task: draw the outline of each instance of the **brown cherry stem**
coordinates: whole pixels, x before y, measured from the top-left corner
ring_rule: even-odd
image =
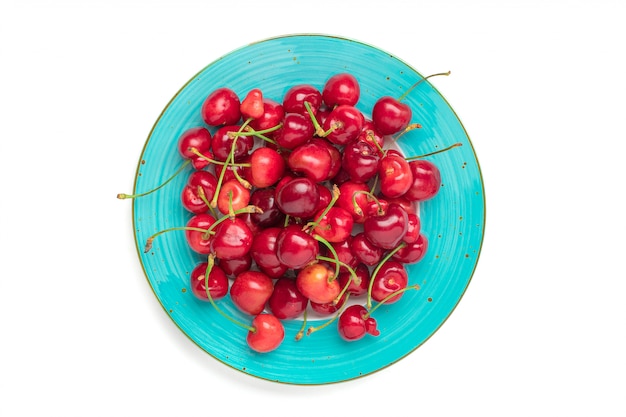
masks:
[[[295,340],[297,341],[301,340],[304,335],[304,329],[306,328],[307,320],[307,310],[305,309],[303,313],[303,322],[301,327],[297,334],[296,333]]]
[[[202,232],[207,234],[211,233],[209,229],[204,229],[195,227],[187,226],[182,227],[174,227],[162,230],[156,233],[151,236],[146,240],[146,244],[144,249],[144,253],[149,252],[152,246],[154,239],[164,233],[171,231],[178,231],[182,230],[187,231],[195,231]]]

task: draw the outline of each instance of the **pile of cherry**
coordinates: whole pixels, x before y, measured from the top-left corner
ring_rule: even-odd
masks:
[[[296,340],[336,322],[339,336],[349,342],[380,333],[373,314],[378,306],[397,302],[406,290],[419,289],[418,285],[410,285],[405,265],[421,261],[429,244],[421,230],[418,203],[434,197],[441,186],[441,175],[436,165],[420,156],[406,157],[393,145],[399,137],[419,125],[411,124],[412,110],[401,98],[383,96],[374,104],[369,119],[356,107],[360,96],[360,82],[350,73],[338,73],[329,78],[321,90],[310,84],[293,85],[279,102],[264,96],[260,89],[253,89],[241,100],[233,90],[223,87],[210,92],[200,109],[205,125],[189,128],[178,140],[178,152],[192,169],[181,195],[182,206],[192,214],[186,226],[159,231],[147,240],[146,253],[160,233],[183,229],[190,249],[207,258],[190,273],[190,287],[195,297],[208,302],[235,324],[248,330],[246,339],[250,348],[258,352],[268,352],[277,348],[286,337],[282,320],[301,319],[303,324]],[[216,301],[229,295],[233,304],[251,318],[251,324],[243,323],[225,314]],[[329,318],[320,326],[307,328],[307,313]],[[138,197],[121,194],[119,198]]]

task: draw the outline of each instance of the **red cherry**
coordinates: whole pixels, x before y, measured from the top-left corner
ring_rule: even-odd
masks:
[[[332,161],[330,153],[327,148],[316,141],[310,141],[306,143],[298,146],[288,155],[288,165],[291,170],[296,173],[300,173],[309,178],[315,182],[320,182],[326,180],[329,176]]]
[[[250,269],[252,265],[252,259],[249,253],[241,257],[230,259],[225,259],[223,258],[219,259],[219,266],[224,272],[228,277],[234,277],[241,273],[246,271]]]
[[[237,180],[233,179],[223,183],[219,191],[217,201],[217,207],[222,214],[229,214],[231,209],[235,211],[242,209],[249,205],[250,199],[250,191]]]
[[[285,277],[280,277],[274,284],[274,289],[272,294],[268,301],[269,310],[279,319],[292,319],[302,315],[308,304],[308,299],[301,294],[298,290],[294,279]]]
[[[272,278],[278,278],[284,275],[289,268],[281,262],[277,255],[277,238],[283,229],[276,227],[268,227],[260,230],[258,234],[253,239],[250,254],[252,258],[255,262],[258,268]]]
[[[423,234],[419,234],[416,240],[408,244],[404,247],[400,249],[392,255],[391,259],[395,261],[401,262],[405,264],[410,264],[419,262],[425,256],[428,246],[428,240]]]
[[[302,225],[294,224],[286,227],[278,234],[276,242],[276,252],[278,260],[289,268],[296,269],[301,269],[308,265],[315,260],[319,254],[319,243],[311,236],[302,230]]]
[[[228,88],[223,87],[215,90],[207,97],[203,103],[201,110],[201,114],[203,119],[207,125],[212,126],[232,125],[238,123],[241,117],[240,108],[240,100],[235,92]]]
[[[252,315],[257,315],[263,311],[267,302],[271,296],[273,291],[273,282],[271,278],[265,274],[259,271],[246,271],[236,276],[230,288],[230,293],[231,299],[234,305],[243,312]]]
[[[350,212],[340,207],[335,206],[330,208],[313,229],[313,233],[320,236],[329,242],[343,242],[350,237],[354,224],[354,220]],[[317,213],[314,218],[319,218],[323,213],[323,211]]]
[[[240,113],[244,119],[256,119],[262,117],[264,114],[264,108],[263,95],[261,89],[256,88],[249,91],[245,98],[241,101],[240,108]]]
[[[336,202],[337,206],[341,207],[348,211],[353,217],[355,223],[363,223],[366,217],[365,212],[368,202],[369,187],[364,183],[350,180],[343,183],[339,186],[340,195]]]
[[[315,263],[307,266],[300,271],[296,278],[296,284],[299,291],[312,302],[321,304],[333,302],[339,296],[341,289],[339,282],[334,278],[334,272],[322,263]]]
[[[298,146],[307,142],[314,137],[315,129],[310,117],[300,113],[286,113],[283,120],[281,127],[275,131],[273,137],[279,146],[288,149],[293,149]]]
[[[368,290],[370,278],[370,272],[368,267],[364,263],[360,263],[354,268],[355,277],[348,271],[344,271],[340,272],[338,279],[342,288],[347,287],[347,292],[354,296],[360,296],[366,294]]]
[[[284,339],[285,334],[284,327],[281,321],[271,314],[264,313],[258,315],[253,319],[252,324],[253,329],[248,332],[246,339],[247,343],[252,350],[261,353],[266,353],[274,350],[279,347]]]
[[[205,127],[194,127],[187,130],[179,137],[178,148],[179,153],[183,158],[191,160],[195,168],[199,170],[207,166],[210,163],[205,159],[199,158],[197,154],[192,151],[192,149],[196,149],[201,154],[210,157],[210,150],[212,138],[211,133]]]
[[[399,300],[404,293],[398,291],[405,288],[406,288],[408,283],[408,276],[406,270],[401,262],[389,260],[382,265],[375,275],[371,279],[373,280],[371,294],[372,299],[379,302],[382,301],[393,293],[398,292],[396,295],[391,297],[385,301],[386,304],[390,304]]]
[[[367,314],[367,309],[361,305],[355,304],[345,309],[338,319],[338,331],[340,336],[347,341],[355,341],[363,338],[367,333],[373,336],[377,336],[381,333],[377,329],[377,324],[374,318],[366,316]]]
[[[214,253],[216,258],[221,259],[235,259],[245,256],[249,251],[252,244],[253,235],[250,229],[242,219],[237,217],[233,218],[229,218],[219,223],[214,230],[215,233],[211,239],[210,246],[211,252]]]
[[[306,107],[304,105],[304,101],[308,102],[314,114],[319,109],[322,103],[322,96],[318,89],[308,84],[299,84],[301,85],[296,85],[288,89],[283,98],[283,108],[286,113],[297,113],[305,115],[309,117]]]
[[[193,171],[190,175],[186,184],[183,188],[181,195],[181,202],[183,207],[189,211],[195,214],[203,213],[209,210],[209,206],[205,203],[211,201],[215,193],[217,186],[217,179],[213,174],[207,171],[201,170],[199,171]]]
[[[421,230],[421,221],[419,217],[416,213],[407,213],[408,219],[407,225],[408,225],[407,233],[403,239],[403,241],[410,244],[415,242],[418,238],[420,234]]]
[[[319,202],[320,195],[316,183],[311,179],[304,177],[294,178],[278,188],[277,186],[276,199],[276,204],[284,213],[290,216],[302,218],[307,218],[311,216],[316,212]]]
[[[360,232],[353,236],[352,243],[352,251],[354,255],[358,260],[366,265],[371,266],[377,265],[381,260],[384,254],[384,250],[381,248],[375,245],[366,237],[364,232]]]
[[[211,297],[215,300],[222,298],[228,293],[229,287],[229,282],[226,273],[221,268],[216,265],[213,265],[209,273],[208,280],[208,287]],[[206,271],[208,264],[206,261],[197,265],[193,270],[190,276],[190,284],[192,292],[197,298],[204,301],[208,301],[206,282]]]
[[[357,182],[366,182],[373,178],[378,173],[378,169],[380,161],[380,155],[377,149],[368,143],[357,139],[352,141],[345,145],[342,160],[342,167],[349,175],[351,180]]]
[[[381,159],[379,164],[378,171],[380,182],[380,190],[383,195],[390,198],[395,198],[404,195],[409,189],[413,182],[413,175],[410,167],[404,156],[397,151],[389,149]]]
[[[276,204],[275,195],[275,188],[271,187],[267,187],[265,188],[257,188],[253,190],[250,196],[250,205],[252,205],[259,208],[261,212],[255,212],[250,214],[250,218],[260,229],[275,226],[283,223],[286,215],[280,210]]]
[[[396,204],[390,204],[387,209],[385,214],[376,216],[371,216],[366,219],[363,225],[363,229],[366,236],[374,245],[384,249],[393,249],[402,241],[408,230],[408,215],[402,207]]]
[[[374,149],[378,150],[380,156],[382,156],[382,150],[384,146],[384,135],[380,134],[376,129],[373,122],[370,120],[365,120],[361,132],[358,137],[358,141],[359,140],[369,143]]]
[[[250,166],[248,170],[248,179],[253,186],[260,188],[268,187],[275,184],[283,175],[286,167],[283,157],[274,149],[267,147],[258,147],[251,153],[249,162]]]
[[[273,128],[281,123],[285,115],[282,105],[268,98],[263,98],[263,108],[264,112],[261,116],[249,122],[249,126],[257,131],[265,130]],[[274,132],[269,132],[265,136],[272,137]]]
[[[348,299],[344,293],[336,303],[333,301],[326,303],[316,303],[311,301],[309,304],[312,310],[318,314],[323,316],[327,316],[335,313],[341,309]]]
[[[403,103],[392,97],[388,96],[382,96],[375,104],[372,111],[372,120],[377,130],[383,135],[391,135],[399,132],[406,128],[410,122],[412,115],[412,110],[407,104]]]
[[[188,230],[185,230],[186,239],[191,249],[200,254],[207,255],[211,253],[210,244],[211,246],[212,237],[205,232],[198,230]],[[217,220],[211,215],[207,213],[202,213],[194,216],[187,222],[186,227],[195,229],[208,230]]]
[[[332,110],[323,123],[323,127],[324,131],[328,132],[325,137],[329,141],[338,145],[345,145],[358,138],[363,126],[364,120],[364,116],[358,109],[353,106],[347,105],[339,105]]]
[[[237,125],[226,125],[218,129],[213,135],[211,143],[211,148],[213,152],[214,158],[220,161],[226,161],[232,149],[234,139],[231,135],[239,131],[241,127]],[[254,138],[251,136],[238,136],[233,153],[234,160],[239,162],[249,154],[254,144]]]
[[[419,159],[409,162],[413,178],[412,184],[404,196],[411,201],[425,201],[434,197],[439,191],[441,187],[441,175],[437,166],[433,163],[427,160]]]
[[[349,105],[354,106],[358,102],[360,95],[360,86],[355,76],[349,73],[339,73],[331,76],[326,82],[322,91],[322,97],[325,104],[330,107],[333,107],[337,105]]]

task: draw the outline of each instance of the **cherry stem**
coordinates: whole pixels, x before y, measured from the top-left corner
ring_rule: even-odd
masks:
[[[276,131],[282,127],[282,122],[272,127],[261,130],[256,130],[249,126],[246,126],[245,131],[237,132],[229,132],[228,134],[232,139],[236,136],[253,136],[262,135]]]
[[[214,207],[211,206],[206,196],[206,194],[203,187],[199,185],[197,187],[197,192],[199,197],[207,206],[211,212],[213,216],[213,217],[217,217],[217,213],[215,211]]]
[[[445,148],[425,154],[414,156],[404,158],[408,161],[417,160],[415,159],[420,159],[434,155],[444,152],[445,152],[456,147],[458,147],[462,146],[462,143],[458,142],[451,145]]]
[[[415,129],[423,128],[422,127],[422,125],[417,123],[414,123],[410,124],[393,138],[393,142],[396,142],[403,136],[407,133]],[[386,150],[385,153],[386,155]]]
[[[308,101],[304,101],[303,104],[312,122],[315,129],[316,134],[323,137],[324,133],[324,131],[322,127],[317,120]]]
[[[352,282],[358,279],[355,270],[347,264],[337,259],[322,256],[318,256],[317,259],[320,260],[331,262],[335,263],[345,268],[350,272],[350,276],[346,284],[338,295],[333,302],[334,305],[338,304]]]
[[[227,169],[227,166],[234,162],[234,154],[236,147],[236,143],[239,136],[235,136],[232,142],[230,151],[224,163],[225,167],[221,170],[216,189],[215,194],[211,202],[211,207],[216,207],[220,189]],[[249,118],[239,128],[238,132],[242,132],[246,127],[253,119]]]
[[[379,199],[374,195],[372,191],[370,191],[358,190],[353,193],[352,200],[354,209],[356,214],[360,216],[363,215],[363,212],[356,202],[356,198],[357,194],[363,194],[367,195],[369,199],[371,199],[375,201],[378,207],[378,214],[380,215],[384,214],[383,211],[382,206]]]
[[[317,217],[315,221],[307,223],[303,228],[303,231],[308,230],[312,230],[319,225],[319,224],[324,218],[337,201],[340,195],[339,187],[335,184],[333,184],[332,197],[330,202],[321,214]]]
[[[220,314],[234,324],[239,326],[251,332],[256,332],[256,327],[250,326],[238,321],[232,317],[228,315],[220,309],[213,299],[210,293],[209,284],[209,276],[212,269],[214,265],[214,255],[210,254],[208,257],[208,264],[206,270],[204,279],[205,283],[205,289],[208,299],[212,305],[218,312]]]
[[[393,292],[380,301],[380,303],[379,303],[372,308],[365,314],[363,316],[364,319],[367,319],[379,306],[383,305],[389,301],[392,298],[408,290],[414,290],[412,289],[419,290],[420,288],[421,287],[417,284],[409,286],[408,286]]]
[[[209,229],[204,229],[195,227],[187,226],[182,227],[174,227],[162,230],[149,237],[146,241],[146,244],[144,249],[144,253],[149,252],[152,247],[152,244],[155,238],[164,233],[171,231],[183,230],[186,231],[195,231],[202,232],[207,234],[211,233]]]
[[[396,253],[401,249],[407,246],[406,242],[402,241],[401,243],[388,253],[385,256],[379,263],[374,270],[371,275],[367,293],[367,307],[368,311],[371,307],[372,303],[371,295],[375,278],[383,265]]]
[[[208,162],[216,165],[220,165],[222,166],[227,165],[225,161],[221,161],[210,158],[210,157],[203,154],[196,149],[198,148],[193,147],[189,149],[193,154],[194,154],[200,158],[207,161]],[[251,163],[234,163],[234,162],[230,164],[231,166],[244,167],[250,167]]]
[[[338,278],[340,268],[339,259],[338,255],[335,249],[327,240],[322,237],[318,235],[313,235],[313,238],[319,242],[325,245],[329,250],[332,253],[335,265],[335,271],[334,276],[329,278],[327,282],[331,282]],[[319,255],[317,258],[319,259]]]
[[[452,73],[449,70],[448,72],[432,74],[423,78],[417,82],[402,94],[398,99],[398,101],[401,101],[405,99],[411,91],[415,88],[420,84],[430,78],[436,76],[448,76]]]
[[[136,198],[151,194],[151,193],[156,191],[163,187],[175,178],[179,174],[183,171],[183,169],[192,161],[188,158],[179,168],[173,175],[160,185],[153,189],[143,193],[135,194],[130,195],[122,193],[117,194],[117,199],[123,199]]]
[[[309,327],[307,331],[307,336],[326,327],[334,322],[343,312],[347,306],[348,302],[349,294],[346,294],[346,299],[343,305],[342,306],[331,319],[322,324],[318,326],[313,327]]]
[[[305,309],[303,313],[303,322],[301,327],[297,334],[296,333],[295,340],[297,341],[301,340],[304,335],[304,330],[306,326],[307,322],[307,310]]]

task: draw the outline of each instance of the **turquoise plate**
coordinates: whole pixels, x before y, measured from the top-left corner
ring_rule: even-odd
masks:
[[[148,254],[143,251],[147,238],[156,232],[171,227],[184,226],[190,216],[180,204],[180,192],[188,175],[180,175],[155,193],[133,200],[133,226],[139,257],[149,283],[165,312],[192,341],[217,360],[248,375],[284,383],[305,385],[335,383],[365,376],[388,366],[407,356],[431,337],[450,315],[466,290],[477,265],[485,227],[485,196],[479,165],[467,133],[453,109],[430,82],[426,80],[404,100],[413,108],[413,121],[423,126],[403,136],[399,144],[405,155],[421,155],[460,141],[463,146],[429,157],[442,171],[442,189],[435,198],[420,205],[422,229],[430,243],[424,259],[408,267],[410,282],[421,285],[421,290],[406,292],[399,302],[378,308],[375,315],[381,333],[379,337],[368,336],[356,342],[345,342],[337,335],[336,326],[330,326],[298,341],[293,339],[301,326],[301,320],[285,322],[286,335],[284,343],[276,350],[262,355],[251,351],[245,341],[246,331],[222,317],[209,303],[196,300],[189,289],[188,278],[194,266],[205,259],[188,249],[183,232],[169,232],[158,237]],[[243,97],[251,88],[261,88],[265,96],[280,101],[287,89],[294,84],[309,83],[321,88],[328,77],[337,72],[350,72],[359,79],[362,89],[358,108],[368,117],[377,98],[383,95],[398,96],[424,76],[394,55],[363,43],[339,37],[315,35],[294,35],[268,39],[245,46],[213,62],[188,81],[167,105],[153,127],[146,142],[138,165],[134,187],[135,193],[152,189],[173,174],[183,162],[176,149],[179,136],[188,128],[204,124],[200,115],[201,104],[210,91],[226,85]],[[219,301],[223,311],[242,321],[249,320],[226,298]]]

